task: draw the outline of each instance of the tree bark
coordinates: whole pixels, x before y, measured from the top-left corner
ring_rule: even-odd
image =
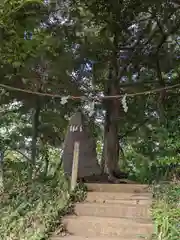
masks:
[[[32,177],[33,169],[35,165],[36,161],[37,149],[37,145],[38,131],[39,123],[40,109],[41,111],[40,104],[40,100],[37,96],[36,103],[36,105],[34,109],[33,108],[32,121],[32,134],[31,151],[31,159],[29,173],[31,179]]]
[[[3,165],[4,157],[4,153],[1,149],[0,154],[0,194],[4,192],[4,178]]]
[[[120,101],[117,99],[108,99],[110,100],[105,100],[105,104],[106,112],[104,127],[104,147],[102,163],[101,164],[103,172],[108,174],[109,177],[114,179],[119,173],[118,163],[119,161],[119,147],[118,124],[120,112]],[[107,83],[105,95],[115,95],[119,94],[119,85],[115,75],[115,79],[114,80],[113,73],[114,69],[110,67],[109,72],[109,78]]]
[[[159,120],[160,124],[163,124],[164,125],[166,121],[165,110],[165,102],[166,94],[166,90],[162,90],[159,95],[158,103],[159,115]],[[159,57],[157,55],[157,75],[159,83],[159,86],[162,88],[166,87],[165,86],[165,82],[162,76],[161,70]]]
[[[114,108],[111,112],[107,110],[106,115],[104,133],[104,150],[105,172],[109,175],[114,175],[114,171],[115,173],[117,170],[119,158],[119,150],[118,131],[118,127],[117,123],[112,121],[110,117],[112,117],[114,113],[113,114]]]
[[[43,161],[45,162],[44,173],[44,177],[46,177],[48,173],[49,163],[49,154],[48,147],[45,143],[43,157]]]
[[[119,129],[120,111],[122,108],[121,103],[118,98],[113,98],[111,99],[105,100],[105,104],[106,114],[104,128],[104,164],[102,161],[102,166],[104,165],[104,171],[106,173],[107,173],[109,177],[113,182],[118,180],[118,178],[123,178],[127,176],[121,172],[119,168],[119,153],[120,149],[119,142]],[[112,96],[121,94],[120,93],[120,82],[119,75],[120,67],[118,63],[118,33],[114,32],[114,43],[113,41],[114,48],[112,54],[109,65],[109,74],[108,79],[106,83],[105,90],[105,95],[112,95]]]

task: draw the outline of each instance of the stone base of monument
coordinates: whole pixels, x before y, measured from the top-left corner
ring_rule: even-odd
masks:
[[[85,177],[78,179],[78,182],[89,183],[114,183],[114,182],[109,180],[109,178],[107,174],[102,174],[104,175],[97,175]],[[126,183],[124,184],[132,183],[130,184],[136,183],[136,182],[129,180],[125,178],[119,178],[118,180],[120,181],[117,183]]]
[[[88,176],[81,178],[78,179],[79,182],[88,183],[94,183],[99,182],[104,183],[108,183],[108,177],[105,173],[104,175],[93,175],[95,176],[91,175],[93,176]]]

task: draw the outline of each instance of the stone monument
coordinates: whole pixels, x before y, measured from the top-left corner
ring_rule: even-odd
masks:
[[[78,141],[80,145],[79,148],[79,155],[78,174],[78,178],[82,178],[95,175],[99,175],[101,174],[101,170],[97,160],[96,148],[96,144],[85,121],[85,118],[83,114],[79,111],[71,118],[68,128],[67,133],[64,144],[63,156],[62,157],[64,172],[69,175],[71,176],[73,160],[74,143]]]

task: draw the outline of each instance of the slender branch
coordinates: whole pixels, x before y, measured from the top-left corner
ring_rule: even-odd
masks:
[[[177,44],[180,49],[180,44],[176,38],[175,43],[176,41],[176,46]]]
[[[136,131],[147,122],[149,121],[149,119],[145,119],[144,121],[140,123],[136,126],[130,130],[126,132],[126,133],[121,136],[118,137],[121,139],[132,133]]]
[[[162,34],[162,35],[166,35],[165,34],[163,27],[160,22],[158,18],[156,16],[156,21],[157,25],[159,28]]]
[[[158,100],[159,104],[159,108],[160,120],[163,124],[165,121],[165,114],[164,105],[165,95],[166,91],[164,89],[161,93],[160,91],[159,102]],[[162,76],[162,72],[161,70],[159,58],[158,53],[157,55],[157,75],[159,79],[160,88],[161,87],[165,87],[165,82]]]
[[[157,80],[152,81],[152,80],[149,81],[141,81],[137,82],[123,83],[119,85],[121,89],[122,88],[135,87],[137,87],[141,85],[157,84],[158,84]]]
[[[30,158],[20,151],[20,150],[12,148],[7,148],[6,151],[10,150],[13,151],[14,151],[20,154],[29,161],[30,161]],[[7,155],[7,154],[6,153],[6,155]]]
[[[19,111],[16,109],[12,110],[6,111],[0,111],[0,116],[1,118],[7,115],[8,114],[13,113],[17,113]]]
[[[157,54],[157,60],[156,64],[157,68],[157,75],[159,79],[159,84],[160,82],[161,87],[165,87],[165,83],[163,79],[160,65],[159,57]]]
[[[14,151],[20,154],[29,161],[30,161],[30,158],[23,153],[19,150],[18,149],[14,149]],[[12,148],[12,150],[13,150],[13,149]]]

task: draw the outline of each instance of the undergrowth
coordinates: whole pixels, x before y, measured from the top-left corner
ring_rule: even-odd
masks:
[[[5,189],[4,192],[0,197],[0,207],[1,211],[0,224],[0,240],[37,240],[48,239],[49,234],[54,231],[59,224],[62,216],[71,210],[73,201],[81,201],[85,195],[82,187],[78,185],[76,190],[71,194],[69,194],[67,181],[61,172],[54,178],[39,178],[35,180],[30,184],[27,179],[27,169],[25,165],[20,163],[13,164],[12,162],[6,166],[5,165],[4,178]]]
[[[156,240],[179,240],[180,238],[180,184],[176,183],[170,183],[172,184],[156,185],[155,185],[153,190],[154,192],[154,202],[152,211],[155,227],[155,233],[153,239]]]

